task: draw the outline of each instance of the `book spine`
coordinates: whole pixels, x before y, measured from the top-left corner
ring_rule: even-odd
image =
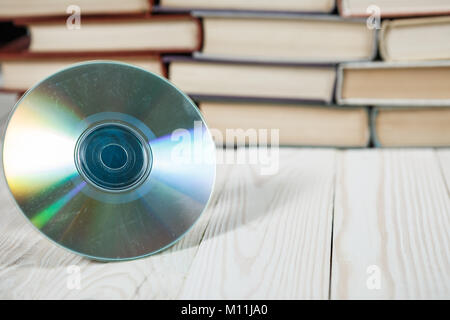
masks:
[[[239,102],[252,102],[271,103],[294,104],[303,104],[323,106],[330,106],[332,102],[332,99],[323,100],[315,99],[287,98],[269,97],[247,96],[238,96],[210,95],[202,94],[191,92],[186,92],[193,100],[198,101],[216,101]],[[170,72],[169,70],[169,76]],[[170,75],[169,79],[170,80]]]
[[[206,63],[214,63],[231,64],[254,65],[280,66],[289,66],[296,67],[294,66],[315,67],[325,67],[323,68],[331,67],[335,67],[339,64],[330,62],[319,62],[315,63],[307,62],[297,62],[275,61],[261,61],[253,59],[249,60],[245,59],[234,59],[232,60],[200,55],[202,56],[199,60],[198,55],[198,54],[191,56],[165,55],[163,59],[165,63],[169,63],[179,61],[191,61],[193,62],[198,61]]]
[[[369,127],[371,139],[371,141],[374,146],[374,147],[378,148],[382,147],[382,146],[377,136],[376,127],[376,118],[378,114],[378,109],[379,108],[375,107],[370,111],[369,112]]]
[[[337,104],[341,105],[346,103],[342,97],[342,93],[343,77],[343,66],[341,65],[339,65],[337,69],[336,75],[335,90],[335,97]]]
[[[257,9],[234,9],[225,7],[219,8],[197,7],[188,6],[184,7],[174,7],[166,6],[159,4],[153,4],[153,12],[160,13],[186,13],[190,12],[194,15],[211,15],[209,14],[217,15],[226,14],[249,15],[279,14],[294,15],[304,15],[308,14],[317,16],[331,14],[335,11],[336,5],[334,0],[327,9],[323,10],[310,11],[304,10],[295,10]]]
[[[169,79],[169,73],[168,66],[164,61],[160,55],[159,60],[162,72],[163,77],[167,79]]]
[[[12,94],[16,94],[19,98],[21,96],[26,92],[23,90],[9,88],[6,88],[0,87],[0,93]]]
[[[197,34],[197,38],[198,44],[196,48],[191,52],[197,52],[202,51],[204,44],[204,28],[203,23],[201,18],[193,17],[193,19],[195,19],[197,26],[198,30]]]
[[[386,41],[388,33],[389,33],[392,25],[391,21],[387,20],[386,20],[382,23],[382,27],[380,32],[379,33],[378,45],[381,58],[385,61],[391,61],[387,46],[387,41]]]

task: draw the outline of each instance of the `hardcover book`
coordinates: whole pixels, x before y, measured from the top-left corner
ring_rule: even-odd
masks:
[[[114,51],[139,52],[144,51],[148,53],[187,53],[200,50],[202,42],[202,29],[199,19],[186,15],[157,15],[148,17],[123,16],[115,17],[106,16],[98,17],[83,17],[82,28],[71,30],[67,28],[65,19],[56,18],[50,19],[26,19],[14,20],[19,25],[26,25],[29,30],[30,38],[28,50],[33,53],[37,53],[54,55],[56,53],[101,53]]]
[[[0,3],[0,20],[13,19],[20,17],[39,17],[62,16],[69,16],[68,10],[73,4],[80,8],[82,16],[89,15],[111,15],[134,14],[149,14],[153,5],[153,0],[129,0],[125,1],[121,0],[79,0],[75,1],[71,0],[2,0]]]
[[[231,60],[276,61],[280,62],[335,63],[346,61],[362,61],[373,60],[377,53],[377,41],[376,30],[371,30],[367,28],[365,20],[355,19],[345,19],[334,16],[304,15],[292,14],[260,14],[221,12],[208,13],[200,12],[194,12],[193,14],[202,18],[204,31],[203,49],[194,55],[198,58],[207,57],[211,58]]]
[[[345,147],[364,147],[368,145],[370,136],[369,129],[368,113],[366,108],[309,105],[301,104],[289,104],[258,102],[203,101],[198,104],[212,132],[216,134],[216,144],[230,146],[237,145],[256,145],[261,142],[256,139],[255,130],[269,130],[267,135],[271,138],[271,130],[278,130],[280,146],[322,146]],[[268,143],[274,142],[269,139]]]
[[[172,11],[174,10],[178,11],[203,10],[223,10],[246,11],[267,11],[290,12],[308,12],[327,13],[333,11],[335,7],[335,0],[329,0],[260,0],[256,1],[242,0],[160,0],[156,10]]]
[[[378,107],[373,109],[372,118],[372,128],[375,145],[383,147],[450,147],[450,108],[446,107],[405,108],[382,108]]]
[[[337,2],[340,14],[345,17],[364,17],[373,16],[378,13],[383,17],[393,17],[416,16],[441,15],[450,14],[450,2],[447,0],[337,0]]]
[[[391,63],[385,62],[357,63],[349,63],[340,65],[338,69],[336,97],[339,104],[367,105],[432,106],[450,106],[450,61],[440,61],[438,62]]]
[[[443,60],[450,59],[450,16],[438,17],[408,19],[386,20],[383,22],[380,36],[380,53],[383,59],[389,61],[437,60]]]
[[[105,56],[99,55],[83,56],[71,55],[73,56],[51,57],[32,57],[19,54],[14,57],[11,53],[5,54],[0,54],[0,67],[2,71],[2,79],[0,86],[4,91],[11,91],[20,93],[24,92],[38,82],[44,79],[52,74],[73,64],[91,60],[114,60],[135,65],[144,69],[163,76],[165,75],[165,69],[159,56],[153,55],[143,55],[137,56],[125,55]]]
[[[297,65],[217,61],[211,60],[207,61],[176,57],[166,57],[164,61],[169,63],[168,76],[171,81],[183,91],[196,98],[203,98],[218,99],[225,98],[229,100],[256,100],[320,102],[330,103],[333,98],[336,70],[334,65]]]

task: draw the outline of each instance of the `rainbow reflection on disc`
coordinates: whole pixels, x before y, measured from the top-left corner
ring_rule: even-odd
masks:
[[[10,117],[4,138],[3,153],[3,168],[7,184],[20,209],[36,228],[53,241],[74,252],[98,260],[122,260],[138,258],[157,252],[175,243],[194,225],[209,201],[215,178],[215,153],[213,140],[195,104],[184,94],[163,78],[134,66],[110,61],[93,61],[72,66],[47,78],[28,91],[16,105]]]

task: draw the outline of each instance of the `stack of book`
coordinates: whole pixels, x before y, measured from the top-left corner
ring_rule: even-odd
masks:
[[[19,28],[27,29],[27,34],[0,47],[0,61],[2,72],[1,91],[22,93],[41,80],[55,72],[74,63],[89,60],[115,60],[133,64],[160,75],[165,75],[165,69],[161,59],[161,54],[172,53],[192,53],[200,48],[202,37],[200,20],[188,14],[152,15],[153,2],[148,0],[95,0],[97,1],[85,0],[76,1],[77,6],[71,6],[72,1],[60,0],[2,0],[0,4],[0,21],[9,21]]]
[[[26,27],[29,34],[0,48],[0,61],[3,75],[2,90],[23,92],[39,80],[68,64],[89,59],[114,59],[134,64],[165,76],[196,101],[209,126],[225,134],[230,129],[279,129],[280,144],[292,146],[332,146],[337,147],[396,146],[450,146],[450,1],[446,0],[259,0],[162,0],[155,2],[147,0],[78,0],[81,11],[81,28],[70,30],[66,23],[66,10],[71,1],[59,0],[3,0],[0,4],[0,20],[12,20],[16,26]]]
[[[202,19],[204,36],[202,49],[194,53],[192,58],[168,56],[164,60],[169,64],[168,73],[169,79],[196,100],[210,127],[220,130],[225,137],[228,129],[243,129],[245,133],[250,129],[279,129],[280,144],[294,146],[319,146],[360,147],[367,146],[370,140],[369,115],[365,107],[336,106],[334,96],[338,63],[346,61],[370,61],[377,55],[376,31],[368,29],[363,19],[346,19],[330,13],[334,8],[334,1],[267,1],[267,11],[248,11],[251,1],[212,1],[203,3],[204,7],[220,2],[224,5],[223,9],[192,11],[193,15]],[[166,1],[174,5],[177,1]],[[224,7],[233,3],[234,7]]]
[[[390,146],[394,147],[405,146],[450,146],[450,16],[434,16],[430,17],[395,19],[387,19],[382,22],[379,37],[379,51],[382,61],[365,63],[347,63],[339,66],[338,73],[336,99],[339,104],[365,105],[373,105],[371,117],[372,138],[376,146]],[[441,5],[436,8],[418,5],[417,9],[406,7],[404,11],[398,10],[385,10],[391,16],[439,14],[450,14],[450,1],[429,1]],[[354,1],[342,1],[343,5],[348,2],[349,11]]]

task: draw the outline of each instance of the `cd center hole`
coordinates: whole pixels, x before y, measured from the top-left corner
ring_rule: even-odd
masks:
[[[111,144],[102,149],[101,154],[100,153],[101,160],[105,166],[111,169],[118,169],[123,167],[126,163],[128,159],[128,157],[127,153],[125,149],[119,145],[115,144]]]

